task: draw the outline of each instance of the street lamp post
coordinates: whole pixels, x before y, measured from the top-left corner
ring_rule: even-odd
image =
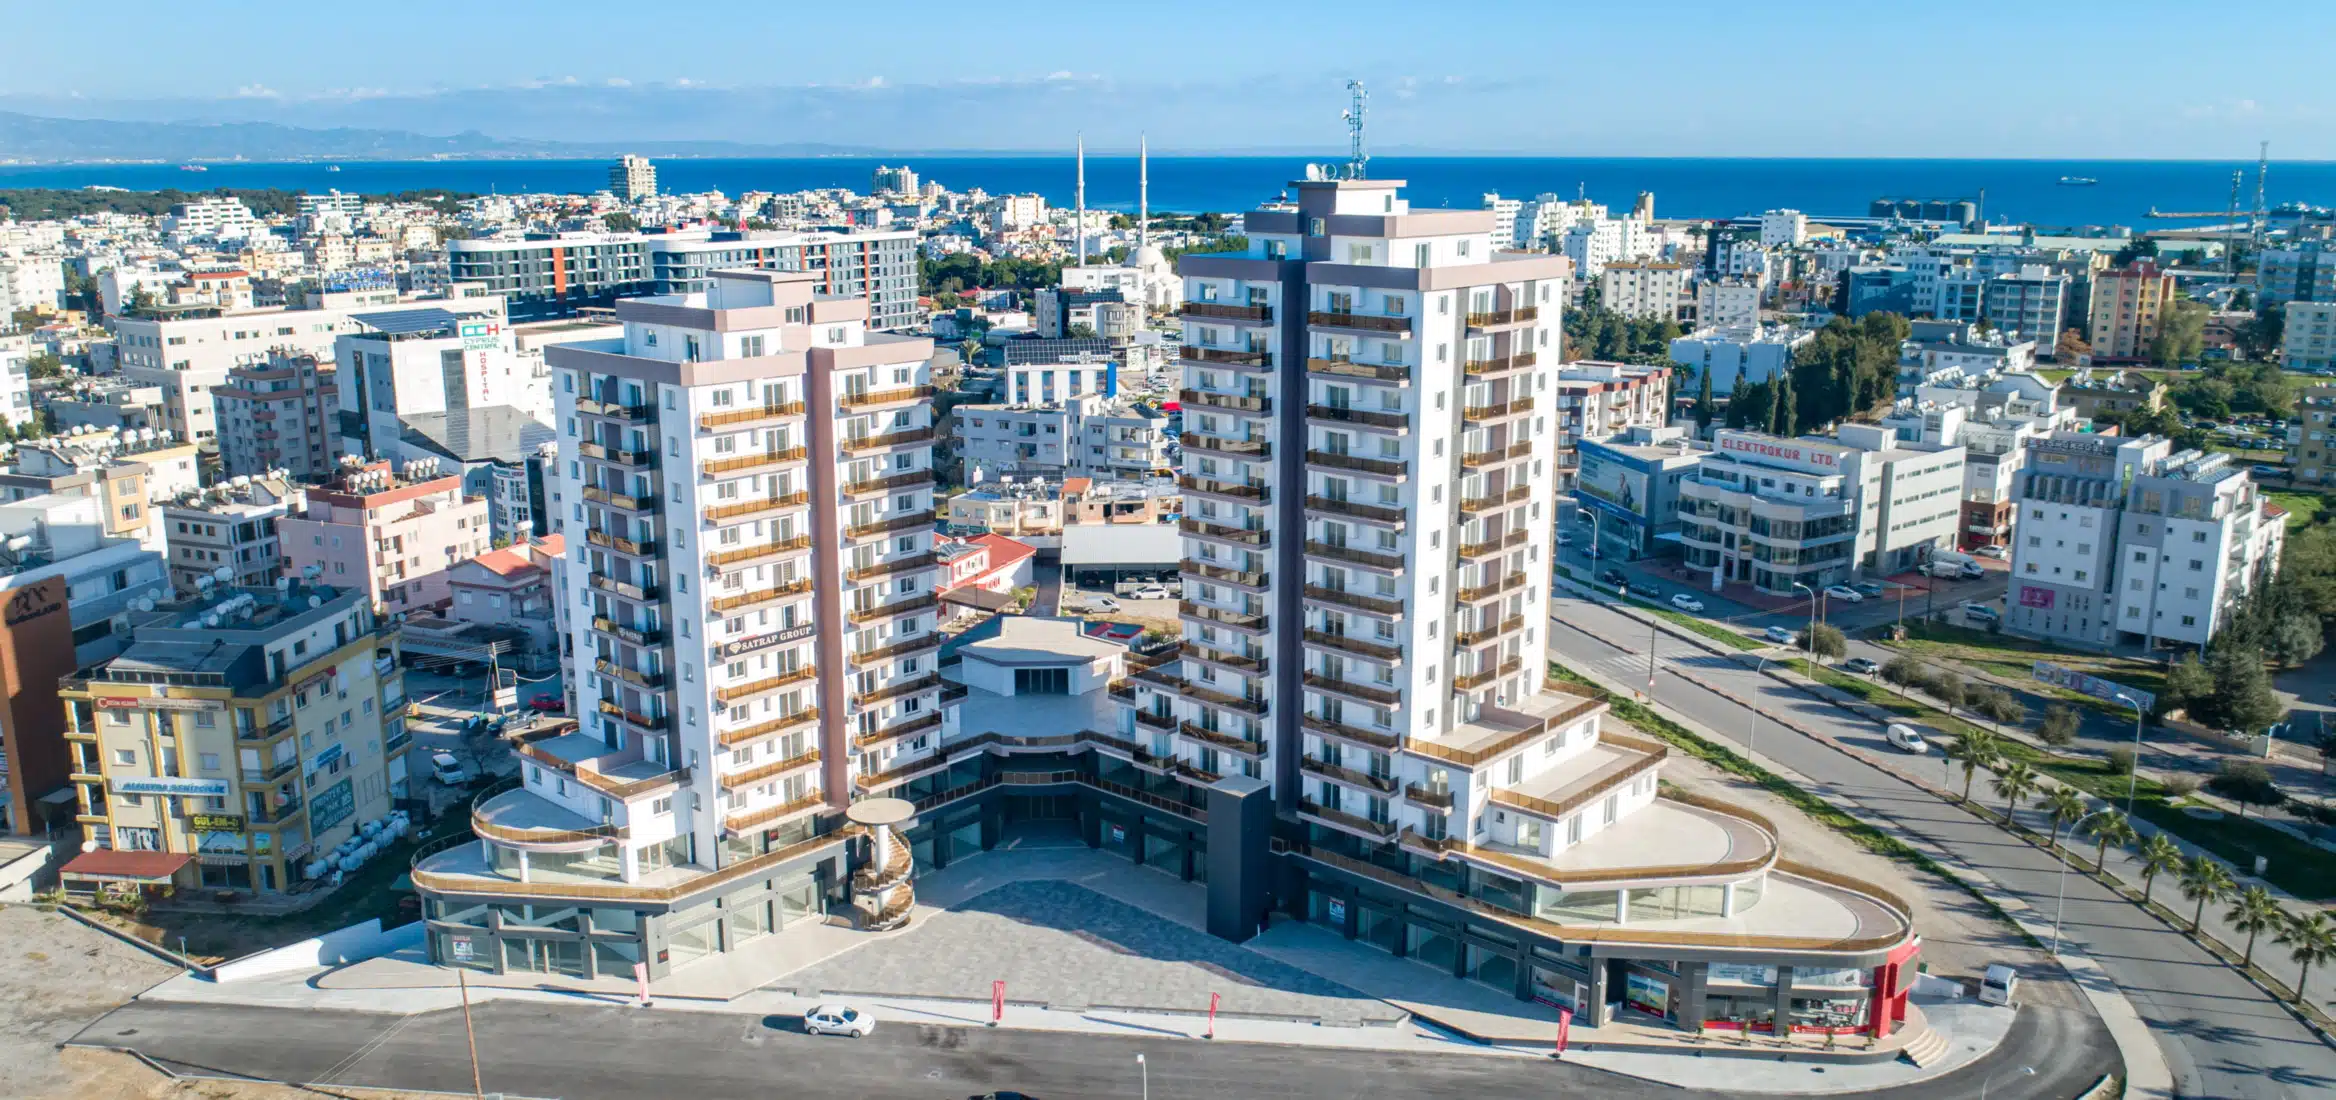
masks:
[[[1747,743],[1747,760],[1757,764],[1756,745],[1759,716],[1758,706],[1763,688],[1763,677],[1765,664],[1776,657],[1775,652],[1761,654],[1755,670],[1756,677],[1752,687],[1752,704],[1749,719],[1749,733]]]
[[[1647,687],[1650,700],[1656,684],[1656,649],[1659,636],[1659,616],[1650,613],[1649,619],[1650,631],[1650,639],[1647,652],[1648,660]],[[1618,595],[1626,608],[1629,595],[1627,582],[1618,586]]]
[[[2022,1065],[2015,1070],[2002,1075],[2002,1077],[2019,1076],[2017,1075],[2035,1076],[2035,1071],[2032,1066]],[[1984,1080],[1979,1095],[1979,1100],[1985,1100],[1989,1087],[1993,1080]]]
[[[1807,627],[1804,631],[1802,642],[1803,648],[1814,658],[1813,639],[1813,628],[1817,620],[1818,592],[1810,586],[1799,582],[1793,582],[1793,588],[1808,591],[1810,595],[1810,612]]]
[[[2051,956],[2057,957],[2061,936],[2061,923],[2065,902],[2065,881],[2069,863],[2064,854],[2060,864],[2053,926]],[[2068,831],[2068,836],[2073,837],[2080,831],[2084,822],[2100,815],[2115,812],[2112,808],[2105,807],[2082,816],[2073,823]]]
[[[2139,756],[2142,746],[2144,719],[2144,711],[2137,699],[2130,694],[2121,692],[2114,697],[2134,708],[2136,716],[2134,735],[2134,759],[2129,769],[2129,782],[2125,810],[2126,814],[2131,816],[2137,783]]]
[[[1138,1053],[1135,1060],[1139,1068],[1143,1100],[1148,1100],[1148,1067],[1144,1053]]]
[[[1592,539],[1588,552],[1592,570],[1594,575],[1596,563],[1599,557],[1599,514],[1593,510],[1577,507],[1577,518],[1587,518],[1592,528]]]

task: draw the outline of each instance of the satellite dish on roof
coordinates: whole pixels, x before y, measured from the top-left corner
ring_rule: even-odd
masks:
[[[311,596],[308,601],[309,607],[313,609],[321,607],[323,600],[320,596]]]
[[[212,575],[221,583],[231,582],[234,578],[234,572],[231,567],[223,565],[213,571]]]
[[[79,850],[84,853],[89,853],[98,850],[99,846],[96,840],[92,839],[85,839],[81,844]]]

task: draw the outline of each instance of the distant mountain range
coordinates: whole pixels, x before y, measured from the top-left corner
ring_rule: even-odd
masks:
[[[758,144],[717,141],[638,142],[615,144],[496,138],[472,130],[444,137],[401,130],[349,128],[311,129],[263,122],[123,121],[55,118],[0,111],[0,163],[250,161],[577,158],[609,157],[628,152],[670,157],[786,157],[872,154],[876,150],[818,143]]]

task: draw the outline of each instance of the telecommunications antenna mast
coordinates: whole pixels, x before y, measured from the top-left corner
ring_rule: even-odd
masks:
[[[1346,86],[1350,93],[1350,106],[1342,115],[1350,131],[1350,156],[1346,168],[1346,177],[1352,179],[1366,179],[1367,155],[1364,132],[1367,95],[1363,82],[1359,80],[1349,80]]]
[[[2262,250],[2266,223],[2266,182],[2268,167],[2268,141],[2261,141],[2259,148],[2259,157],[2256,175],[2256,190],[2253,215],[2250,221],[2251,246],[2258,251]]]

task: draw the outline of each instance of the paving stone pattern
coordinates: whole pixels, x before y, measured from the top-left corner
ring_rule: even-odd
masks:
[[[923,918],[906,933],[861,946],[770,982],[771,987],[798,991],[988,999],[992,980],[1005,979],[1008,1000],[1064,1006],[1109,1006],[1206,1011],[1210,992],[1220,993],[1224,1013],[1277,1014],[1348,1022],[1396,1014],[1389,1006],[1348,988],[1066,881],[1033,880],[1008,883]]]

